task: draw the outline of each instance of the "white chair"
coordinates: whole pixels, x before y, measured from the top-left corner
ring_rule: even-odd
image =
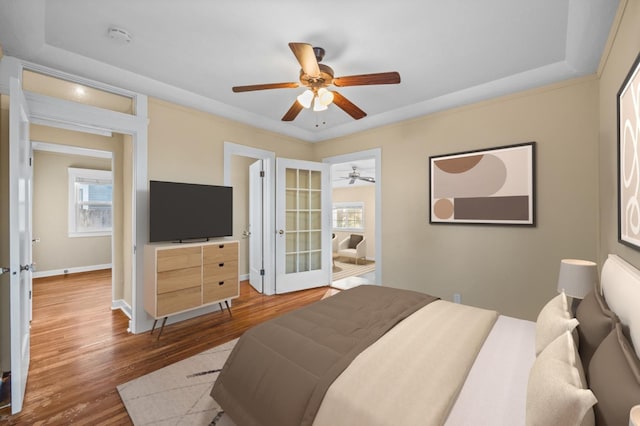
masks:
[[[350,236],[342,240],[338,245],[337,256],[341,257],[345,257],[355,259],[355,263],[358,264],[358,259],[366,258],[366,240],[363,235],[351,234]]]

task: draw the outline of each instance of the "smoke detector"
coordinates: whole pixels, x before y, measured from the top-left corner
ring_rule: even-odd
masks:
[[[130,33],[125,29],[113,26],[108,29],[108,36],[112,39],[121,43],[126,44],[132,42],[132,37]]]

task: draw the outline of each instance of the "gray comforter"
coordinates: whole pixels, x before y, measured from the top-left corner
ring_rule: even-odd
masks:
[[[419,309],[438,298],[421,293],[378,286],[359,286],[261,324],[248,331],[241,337],[230,355],[211,392],[213,397],[237,425],[280,425],[311,425],[328,388],[356,356],[401,321]]]

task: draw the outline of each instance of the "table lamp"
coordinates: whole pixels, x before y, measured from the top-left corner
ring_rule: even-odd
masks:
[[[573,299],[572,306],[572,310],[574,314],[580,299],[581,301],[591,290],[595,288],[595,284],[597,280],[597,271],[596,264],[590,261],[573,259],[562,259],[560,269],[557,287],[559,293],[564,290],[565,294]]]

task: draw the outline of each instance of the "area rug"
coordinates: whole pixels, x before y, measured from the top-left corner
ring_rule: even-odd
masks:
[[[210,396],[210,392],[226,360],[238,340],[228,342],[118,386],[117,389],[131,419],[135,426],[235,426],[232,420],[225,416],[221,408]],[[329,288],[321,299],[332,296],[340,291]]]
[[[195,426],[203,425],[232,426],[233,422],[222,414],[222,410],[210,395],[213,384],[237,340],[236,339],[118,386],[117,389],[131,419],[134,425],[139,426],[147,425],[172,426],[184,425]]]
[[[375,271],[375,262],[370,261],[366,261],[363,264],[361,260],[357,266],[355,263],[343,262],[336,260],[333,269],[332,280],[335,281],[348,277],[352,276],[356,276]]]

